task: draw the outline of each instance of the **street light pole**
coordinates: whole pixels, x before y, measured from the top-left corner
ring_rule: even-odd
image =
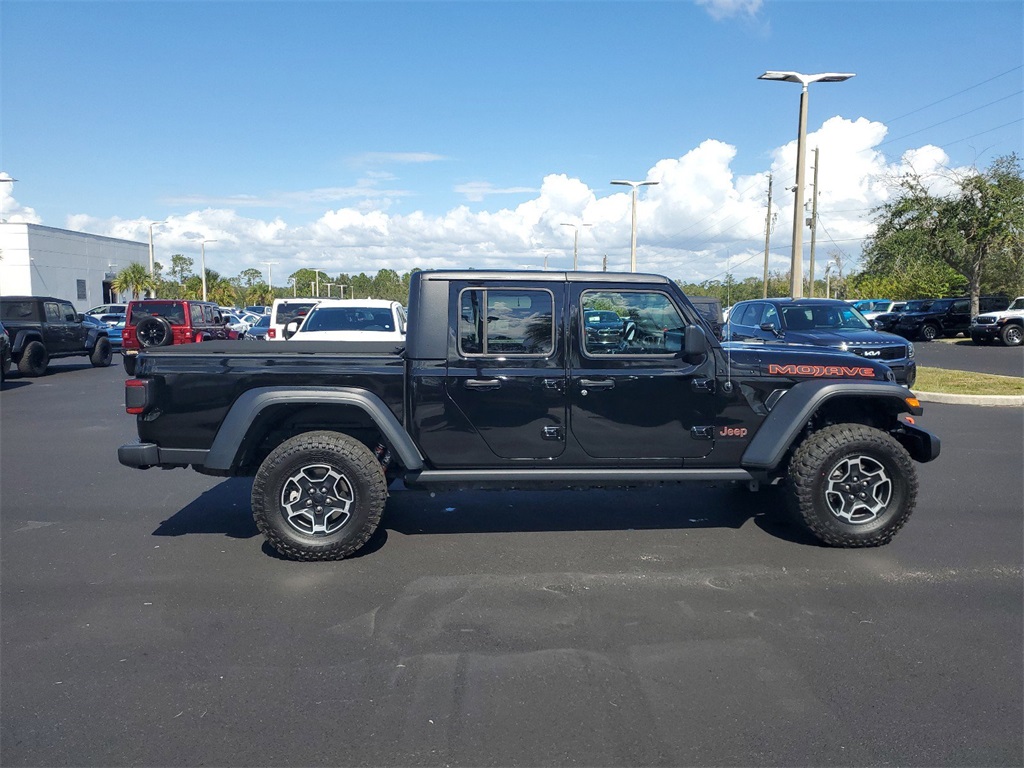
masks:
[[[288,277],[288,281],[292,283],[293,287],[293,297],[297,297],[297,281],[295,277]]]
[[[589,227],[593,224],[585,223],[578,225],[570,223],[562,223],[561,226],[566,226],[574,228],[574,239],[573,262],[573,271],[578,271],[578,242],[579,226]]]
[[[804,194],[808,85],[813,82],[841,82],[854,77],[855,73],[829,73],[807,74],[790,71],[767,71],[757,79],[782,81],[799,83],[802,87],[799,113],[794,210],[791,265],[791,298],[799,298],[803,297],[803,270],[802,237]]]
[[[216,242],[218,241],[215,239],[207,239],[202,241],[201,246],[201,261],[202,283],[202,300],[207,302],[207,281],[205,261],[205,243]]]
[[[325,282],[325,286],[327,287],[328,293],[328,297],[326,298],[331,298],[331,287],[339,285],[335,283]]]
[[[267,286],[273,295],[272,278],[272,266],[278,264],[278,262],[263,261],[259,263],[266,265],[268,267]]]
[[[632,187],[632,223],[631,246],[631,272],[636,272],[636,252],[637,230],[637,190],[639,186],[657,185],[660,182],[652,181],[640,181],[614,180],[609,183],[616,185],[627,185]]]
[[[0,183],[12,183],[11,189],[13,189],[13,183],[19,180],[10,177],[0,178]],[[3,204],[4,198],[0,196],[0,223],[4,223],[3,214]]]

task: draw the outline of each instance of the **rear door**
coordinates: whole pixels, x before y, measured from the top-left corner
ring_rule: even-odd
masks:
[[[445,380],[445,397],[462,419],[446,418],[452,424],[462,421],[468,428],[451,430],[449,450],[475,453],[474,464],[498,460],[551,459],[564,452],[566,427],[565,348],[560,328],[564,310],[564,283],[554,282],[539,287],[535,284],[521,286],[508,282],[487,282],[479,285],[453,284],[451,288],[457,319],[453,325],[458,329],[448,361]]]

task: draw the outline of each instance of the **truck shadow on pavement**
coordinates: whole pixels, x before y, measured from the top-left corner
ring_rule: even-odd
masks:
[[[379,529],[356,556],[371,554],[385,545],[388,530],[408,536],[440,534],[639,530],[681,530],[711,528],[739,528],[751,521],[770,536],[795,543],[818,546],[817,542],[801,527],[789,521],[781,491],[769,488],[753,494],[741,486],[726,483],[713,486],[672,486],[631,489],[563,491],[458,491],[430,493],[403,490],[400,484],[392,490]],[[158,526],[153,536],[179,536],[191,534],[220,534],[230,538],[247,539],[261,535],[252,518],[250,504],[251,478],[229,478],[205,492]],[[268,555],[277,555],[266,543],[263,548]]]

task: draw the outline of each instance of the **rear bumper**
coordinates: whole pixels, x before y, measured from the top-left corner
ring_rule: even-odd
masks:
[[[118,449],[118,459],[121,464],[132,468],[147,469],[152,467],[171,468],[186,467],[190,465],[200,467],[205,463],[208,451],[204,449],[164,449],[153,443],[134,443],[122,445]]]

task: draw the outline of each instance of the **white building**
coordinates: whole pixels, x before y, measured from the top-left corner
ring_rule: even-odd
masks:
[[[80,313],[94,306],[118,301],[117,293],[111,288],[111,282],[118,272],[134,261],[148,268],[149,246],[145,243],[25,223],[0,222],[0,295],[26,295],[49,296],[70,300]]]

